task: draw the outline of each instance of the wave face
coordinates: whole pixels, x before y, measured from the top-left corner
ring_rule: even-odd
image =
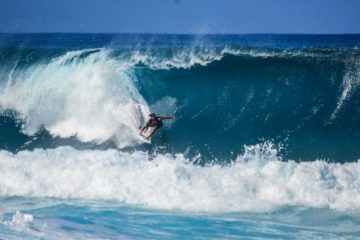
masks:
[[[114,148],[128,150],[140,149],[156,153],[182,153],[191,158],[199,156],[199,163],[204,164],[211,162],[228,162],[236,156],[243,153],[245,145],[254,145],[269,141],[276,145],[284,159],[303,160],[329,159],[336,162],[356,161],[360,155],[360,110],[359,105],[360,65],[359,35],[333,36],[299,36],[250,35],[246,36],[126,35],[63,35],[50,34],[26,35],[2,35],[1,37],[0,84],[0,128],[1,132],[0,148],[14,152],[39,148],[52,148],[65,145],[77,148]],[[155,112],[161,115],[177,115],[177,123],[169,122],[158,132],[149,146],[138,135],[138,127],[143,124],[149,112]]]

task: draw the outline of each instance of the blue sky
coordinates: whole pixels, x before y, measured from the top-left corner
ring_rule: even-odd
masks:
[[[82,0],[0,0],[0,32],[104,32],[127,33],[196,33],[200,34],[211,33],[353,33],[360,33],[360,0]]]

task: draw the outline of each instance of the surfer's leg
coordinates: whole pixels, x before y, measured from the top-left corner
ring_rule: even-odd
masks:
[[[155,134],[155,133],[159,128],[160,127],[156,127],[152,133],[146,138],[149,139]]]

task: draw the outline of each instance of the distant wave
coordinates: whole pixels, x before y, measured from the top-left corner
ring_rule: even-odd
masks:
[[[152,69],[188,69],[195,66],[207,66],[207,65],[217,61],[221,61],[226,56],[244,57],[257,58],[294,58],[298,57],[309,58],[331,58],[339,60],[347,54],[360,54],[360,52],[356,49],[316,49],[311,48],[307,49],[297,49],[287,50],[275,49],[253,48],[244,48],[224,47],[220,48],[208,47],[196,47],[192,48],[168,49],[145,50],[147,49],[132,51],[130,55],[125,55],[126,62],[130,65],[143,64]]]

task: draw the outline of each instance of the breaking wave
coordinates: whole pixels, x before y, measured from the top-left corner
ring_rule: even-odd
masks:
[[[225,212],[262,212],[271,211],[288,206],[299,206],[315,208],[329,208],[341,211],[357,211],[360,206],[360,162],[340,164],[322,161],[304,162],[284,161],[279,157],[276,149],[270,142],[257,145],[246,146],[243,154],[236,157],[231,164],[220,165],[216,164],[209,164],[202,167],[194,164],[195,159],[188,159],[182,154],[173,155],[165,154],[151,156],[146,152],[138,151],[131,153],[126,153],[113,150],[102,151],[96,150],[79,151],[69,147],[63,147],[55,149],[27,151],[22,151],[15,154],[5,151],[0,152],[0,174],[2,178],[0,185],[0,196],[21,196],[116,200],[126,204],[143,206],[148,208],[182,210],[186,211]]]
[[[46,134],[50,135],[51,148],[69,144],[58,139],[76,138],[80,143],[90,143],[95,146],[112,143],[119,149],[141,146],[145,143],[138,135],[138,128],[143,125],[148,113],[152,111],[162,115],[177,115],[179,120],[176,124],[166,124],[167,130],[156,135],[154,144],[171,152],[191,152],[193,156],[199,153],[212,159],[230,159],[233,153],[241,154],[243,145],[255,144],[267,140],[286,145],[288,158],[310,160],[320,158],[338,161],[356,161],[360,156],[354,145],[359,141],[360,108],[358,103],[359,61],[360,54],[358,48],[324,48],[282,49],[239,47],[208,47],[111,49],[103,48],[71,51],[63,50],[21,49],[14,53],[7,49],[1,51],[5,62],[0,63],[0,105],[2,126],[15,138],[13,145],[3,144],[0,148],[13,151],[43,147],[44,141],[38,139],[49,139]],[[346,149],[346,156],[338,149]]]

